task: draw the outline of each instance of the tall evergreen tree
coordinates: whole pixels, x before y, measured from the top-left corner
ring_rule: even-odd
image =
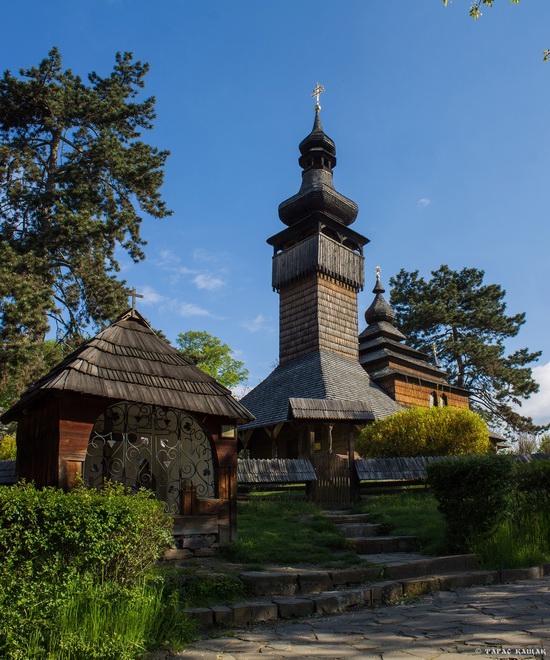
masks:
[[[136,263],[144,257],[140,232],[141,214],[162,218],[169,214],[159,192],[167,154],[141,141],[141,131],[153,128],[155,98],[139,98],[149,65],[134,60],[131,53],[117,54],[113,71],[105,78],[92,71],[86,83],[69,69],[63,71],[60,53],[54,48],[38,66],[20,72],[19,78],[6,71],[0,81],[0,381],[0,390],[17,391],[40,374],[45,366],[43,342],[47,332],[54,327],[58,341],[70,345],[78,342],[86,331],[100,327],[128,304],[125,282],[117,278],[116,246],[122,247]]]
[[[532,375],[530,364],[540,356],[542,352],[531,352],[525,347],[507,355],[504,341],[517,335],[525,320],[525,313],[506,316],[505,291],[497,284],[483,284],[484,271],[473,268],[465,268],[455,272],[443,264],[428,281],[419,276],[418,271],[408,272],[402,269],[391,281],[392,288],[390,300],[396,312],[398,326],[415,348],[428,352],[434,344],[442,367],[449,373],[451,382],[472,392],[472,405],[487,419],[506,424],[516,431],[534,430],[532,420],[517,413],[513,407],[540,389]]]

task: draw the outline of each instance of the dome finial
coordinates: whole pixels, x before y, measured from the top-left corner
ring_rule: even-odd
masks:
[[[312,99],[314,97],[316,98],[316,102],[315,109],[318,113],[321,109],[320,102],[320,94],[324,93],[325,92],[325,88],[319,83],[317,83],[317,84],[311,95]]]
[[[387,302],[382,295],[385,291],[380,279],[381,269],[378,265],[375,269],[376,279],[375,285],[372,291],[376,294],[372,303],[365,313],[365,318],[368,325],[369,325],[383,321],[393,324],[395,317],[395,313],[391,307]]]
[[[381,270],[380,266],[376,266],[375,271],[376,276],[376,280],[375,285],[372,291],[372,292],[376,294],[385,292],[385,290],[382,284],[381,285],[381,280],[380,276],[381,274]]]

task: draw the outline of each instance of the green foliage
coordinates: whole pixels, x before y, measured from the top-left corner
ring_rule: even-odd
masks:
[[[413,347],[425,352],[435,344],[442,367],[449,373],[451,384],[471,390],[474,408],[488,419],[507,424],[517,430],[536,430],[531,419],[519,415],[512,406],[521,404],[521,400],[538,391],[539,386],[533,378],[530,364],[540,356],[541,352],[531,352],[523,347],[508,356],[505,351],[505,341],[516,336],[525,321],[525,313],[506,316],[505,291],[497,284],[483,284],[484,271],[473,268],[465,268],[455,272],[443,264],[438,270],[432,271],[430,280],[419,277],[418,271],[408,272],[402,269],[390,282],[393,287],[390,299],[397,315],[399,329],[405,334]]]
[[[244,598],[245,594],[244,584],[235,574],[227,573],[207,573],[190,569],[173,568],[162,571],[167,592],[171,594],[176,594],[178,599],[185,607],[208,606],[224,604],[228,605]]]
[[[17,571],[31,561],[33,569],[51,571],[75,570],[92,572],[121,583],[136,582],[152,567],[160,554],[171,542],[171,518],[164,513],[163,505],[148,491],[143,490],[131,496],[126,494],[122,484],[107,482],[100,492],[82,486],[68,493],[52,488],[38,490],[31,484],[22,483],[7,489],[0,489],[0,552],[4,567],[10,566]]]
[[[487,453],[491,447],[485,422],[476,414],[466,409],[442,407],[411,408],[370,424],[363,429],[356,443],[356,450],[362,457],[386,457],[443,456]]]
[[[538,451],[541,453],[549,453],[550,455],[550,434],[546,433],[540,437],[539,442]]]
[[[473,0],[471,3],[469,13],[474,20],[478,20],[482,16],[481,7],[484,6],[492,7],[494,3],[494,0]],[[510,0],[510,2],[514,4],[518,4],[520,0]],[[443,0],[443,3],[446,7],[449,1],[450,0]]]
[[[238,518],[239,522],[239,539],[223,551],[224,556],[232,561],[263,566],[271,564],[284,565],[314,564],[320,566],[333,566],[352,565],[362,562],[356,554],[346,549],[346,541],[338,533],[334,524],[320,515],[314,505],[302,500],[295,500],[275,495],[253,497],[239,504]]]
[[[13,436],[8,434],[0,438],[0,460],[7,460],[16,458],[16,438]]]
[[[528,463],[518,463],[516,467],[515,478],[518,490],[525,493],[535,493],[538,497],[540,501],[546,499],[548,505],[550,508],[550,460],[546,459],[534,460]]]
[[[37,67],[21,70],[19,78],[6,71],[0,80],[0,259],[0,389],[7,390],[10,398],[42,373],[46,365],[41,344],[53,321],[59,339],[73,347],[90,325],[100,326],[127,307],[126,283],[116,278],[119,268],[114,252],[119,245],[136,261],[143,259],[140,225],[143,213],[160,218],[169,214],[159,193],[167,154],[141,141],[141,131],[150,129],[155,116],[153,97],[138,100],[148,68],[129,53],[117,54],[113,71],[105,78],[92,71],[86,83],[69,69],[63,69],[59,51],[55,47]]]
[[[515,449],[514,453],[521,454],[531,454],[537,452],[538,443],[535,435],[531,433],[523,432],[518,434],[514,440]]]
[[[373,521],[381,525],[394,535],[416,536],[419,540],[422,553],[428,555],[436,555],[443,554],[446,550],[445,520],[438,509],[437,502],[431,493],[425,489],[420,490],[407,490],[402,492],[380,495],[370,495],[356,507],[357,511],[370,514]]]
[[[234,351],[226,344],[221,342],[221,340],[205,331],[188,331],[177,335],[176,342],[181,353],[194,364],[214,378],[221,384],[230,389],[241,383],[246,382],[249,373],[242,362],[232,357]]]
[[[44,630],[34,630],[26,642],[22,641],[20,648],[12,651],[10,658],[71,660],[77,658],[89,660],[132,660],[143,657],[144,651],[168,644],[172,647],[180,648],[197,634],[195,622],[185,616],[175,597],[166,598],[161,587],[150,582],[143,582],[126,588],[113,581],[99,581],[88,574],[77,576],[68,583],[51,628],[45,634]]]
[[[489,536],[472,533],[468,540],[468,550],[477,554],[481,566],[490,569],[496,569],[534,566],[550,561],[550,505],[537,494],[525,493],[516,493],[513,499],[510,513],[498,524]],[[374,520],[382,524],[393,534],[415,535],[420,538],[422,551],[427,554],[438,555],[452,552],[456,549],[448,547],[445,520],[437,507],[437,502],[430,492],[407,491],[388,495],[373,495],[360,504],[357,510],[371,514]]]
[[[438,502],[439,508],[446,520],[449,545],[457,551],[467,550],[469,541],[473,537],[478,539],[487,538],[506,517],[511,506],[514,492],[514,464],[509,457],[492,455],[480,456],[454,457],[431,463],[427,466],[428,483]]]
[[[511,514],[498,525],[490,536],[484,536],[480,537],[474,534],[469,540],[471,551],[476,553],[481,565],[486,568],[497,569],[535,566],[550,561],[550,502],[548,496],[540,498],[538,493],[534,492],[516,493]]]
[[[6,349],[4,356],[9,360],[4,365],[0,365],[0,406],[9,407],[18,397],[24,389],[26,385],[37,380],[61,362],[63,358],[71,352],[73,346],[72,342],[61,343],[54,340],[38,340],[33,342],[25,341],[19,346],[20,350],[14,351]]]
[[[146,578],[159,555],[171,542],[171,520],[163,511],[163,506],[145,491],[127,496],[120,484],[109,484],[100,492],[81,487],[67,494],[52,488],[38,490],[30,483],[0,489],[0,601],[0,657],[27,658],[25,653],[17,655],[16,650],[25,648],[28,639],[35,639],[41,648],[47,645],[75,584],[83,585],[104,582],[104,589],[118,593],[133,592]]]

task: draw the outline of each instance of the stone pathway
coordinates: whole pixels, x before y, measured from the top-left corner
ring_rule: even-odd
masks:
[[[512,583],[463,588],[452,591],[435,592],[418,600],[372,609],[364,609],[334,616],[264,624],[237,630],[220,637],[198,641],[184,651],[170,656],[155,654],[158,660],[172,657],[194,660],[261,660],[267,657],[284,660],[298,658],[341,659],[414,660],[418,658],[430,659],[472,656],[497,658],[550,657],[550,575],[543,578]]]

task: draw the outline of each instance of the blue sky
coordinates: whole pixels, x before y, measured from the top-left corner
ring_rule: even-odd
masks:
[[[500,0],[475,23],[468,15],[469,1],[455,0],[446,9],[441,0],[345,0],[280,0],[273,2],[254,0],[23,0],[4,4],[0,29],[1,67],[12,71],[37,64],[54,44],[60,48],[66,66],[83,75],[93,70],[105,75],[112,69],[115,51],[129,51],[151,65],[146,91],[157,98],[157,121],[146,140],[170,151],[163,193],[174,216],[163,220],[143,219],[143,235],[148,242],[146,261],[135,266],[122,254],[123,277],[146,296],[138,305],[146,317],[173,341],[179,332],[205,329],[228,343],[249,368],[252,387],[270,372],[278,354],[278,297],[271,289],[271,250],[264,240],[282,229],[276,206],[299,189],[298,143],[312,128],[314,102],[309,95],[318,80],[327,88],[322,100],[322,124],[337,146],[336,188],[359,204],[359,215],[354,228],[372,240],[365,250],[367,283],[359,298],[360,320],[370,302],[375,266],[380,264],[384,283],[402,267],[425,275],[442,265],[483,268],[487,280],[506,288],[509,313],[527,312],[527,322],[510,347],[544,351],[535,372],[543,390],[523,407],[540,422],[550,421],[549,243],[550,185],[550,64],[542,63],[542,50],[550,47],[550,3],[546,0],[526,0],[517,5]]]

